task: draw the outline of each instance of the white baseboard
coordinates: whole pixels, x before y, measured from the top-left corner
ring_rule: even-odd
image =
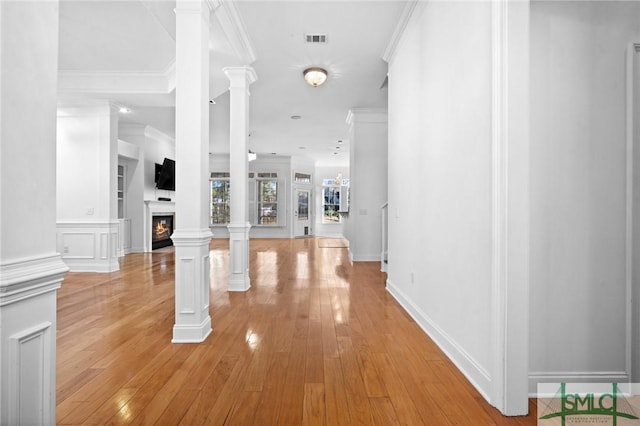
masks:
[[[115,272],[119,270],[119,263],[117,259],[113,260],[97,261],[97,262],[92,259],[86,261],[82,259],[75,259],[63,258],[64,263],[66,264],[70,272],[87,272],[106,273]]]
[[[389,280],[387,280],[387,290],[424,331],[448,357],[487,401],[490,401],[491,381],[490,374],[450,336],[442,329],[425,313],[403,292]],[[381,257],[378,253],[377,260]]]
[[[537,384],[542,383],[621,383],[630,381],[630,376],[625,372],[603,371],[599,372],[529,372],[529,397],[534,398],[538,397],[537,392]]]
[[[380,255],[379,253],[377,254],[352,254],[352,261],[365,262],[370,262],[374,261],[376,262],[380,262]]]

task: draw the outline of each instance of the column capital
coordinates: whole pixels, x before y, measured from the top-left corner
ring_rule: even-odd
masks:
[[[203,245],[207,245],[213,236],[209,228],[201,229],[183,229],[177,228],[171,236],[174,246],[179,246],[190,247]]]
[[[244,66],[240,67],[229,67],[223,68],[223,71],[230,81],[232,86],[240,86],[245,85],[247,86],[253,83],[257,80],[257,76],[253,68],[248,66]]]

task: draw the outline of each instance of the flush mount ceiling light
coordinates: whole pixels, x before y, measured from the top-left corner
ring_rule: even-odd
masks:
[[[318,67],[312,67],[304,70],[303,74],[306,82],[313,87],[317,87],[321,85],[326,82],[327,76],[327,71],[322,68]]]

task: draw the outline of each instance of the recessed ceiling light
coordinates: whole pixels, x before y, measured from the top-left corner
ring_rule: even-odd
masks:
[[[214,104],[215,105],[216,104],[215,100],[212,99],[210,100],[209,101],[210,104]]]
[[[340,150],[341,148],[341,146],[336,146],[335,149]]]
[[[302,118],[300,115],[292,115],[290,118],[294,120],[298,120]]]
[[[123,106],[119,108],[119,112],[125,114],[129,113],[130,112],[132,111],[128,108]]]
[[[299,146],[298,149],[303,150],[307,149],[306,148],[305,146]]]
[[[336,155],[339,153],[337,152],[332,153],[335,155]]]
[[[338,140],[337,142],[338,144],[342,144],[344,142],[342,140]]]
[[[271,155],[277,155],[277,153],[275,152],[271,152]]]

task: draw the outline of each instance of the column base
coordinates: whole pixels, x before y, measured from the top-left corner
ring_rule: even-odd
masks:
[[[54,424],[56,404],[55,390],[56,344],[56,302],[57,292],[68,269],[57,254],[26,259],[7,260],[0,259],[0,337],[0,424]]]
[[[173,328],[173,334],[172,343],[201,343],[211,334],[212,330],[211,319],[208,315],[201,324],[197,325],[179,324],[175,324]]]
[[[211,318],[209,314],[210,275],[209,244],[212,236],[208,228],[204,229],[186,230],[182,229],[176,230],[171,237],[175,247],[175,322],[173,330],[173,343],[200,343],[211,333]]]
[[[251,226],[248,222],[245,224],[232,224],[228,225],[230,237],[230,270],[228,291],[247,291],[251,288],[249,273],[249,233]]]

